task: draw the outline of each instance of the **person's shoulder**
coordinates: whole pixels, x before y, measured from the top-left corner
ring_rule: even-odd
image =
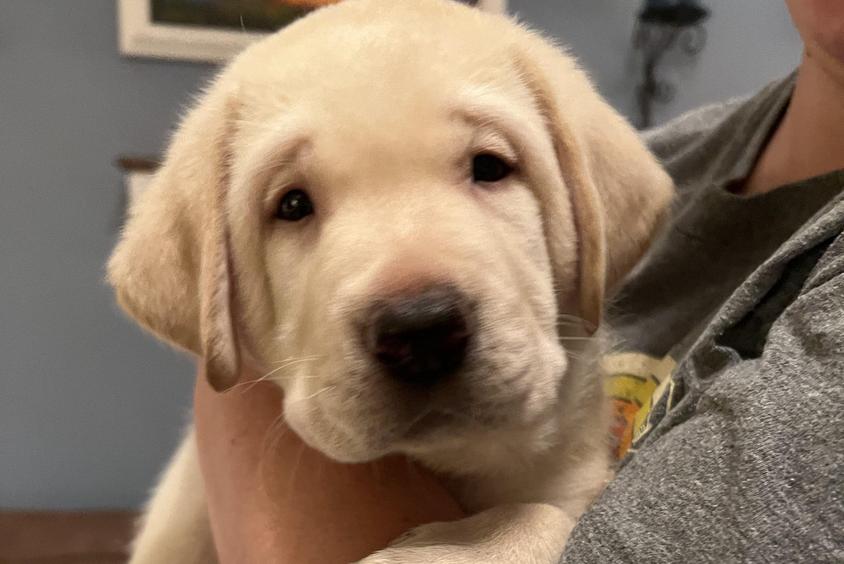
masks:
[[[839,288],[844,288],[844,169],[824,176],[827,181],[837,184],[841,188],[841,192],[810,220],[793,238],[793,244],[807,252],[813,248],[822,247],[824,251],[819,258],[801,293],[808,294],[820,286],[834,284]],[[836,320],[840,328],[844,331],[844,319],[840,315]],[[825,238],[829,245],[818,245],[816,240]],[[844,293],[840,293],[838,297],[841,304],[840,299]]]
[[[726,122],[751,99],[751,95],[735,98],[722,102],[711,104],[695,109],[681,115],[658,127],[643,132],[643,138],[653,153],[662,161],[670,160],[671,158],[688,151],[692,147],[699,145],[721,129]]]
[[[753,95],[738,97],[722,102],[705,106],[684,114],[655,129],[643,132],[643,138],[651,150],[674,179],[680,189],[707,181],[718,181],[729,175],[742,166],[752,164],[788,103],[793,88],[794,74],[785,78],[772,82]]]

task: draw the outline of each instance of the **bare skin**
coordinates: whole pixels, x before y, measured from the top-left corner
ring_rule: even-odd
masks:
[[[780,123],[744,185],[741,193],[748,195],[760,194],[790,183],[844,168],[844,152],[841,147],[844,136],[844,33],[844,5],[834,0],[789,0],[787,4],[804,43],[804,52],[791,101]]]
[[[461,518],[461,509],[434,477],[401,458],[382,461],[375,465],[341,466],[306,446],[279,421],[280,392],[272,385],[257,385],[241,394],[242,386],[225,395],[216,395],[199,377],[195,395],[197,436],[215,540],[222,563],[259,562],[339,563],[353,561],[384,547],[389,541],[416,524]],[[789,183],[844,168],[844,32],[844,4],[838,0],[786,0],[804,43],[804,53],[791,103],[751,174],[738,191],[747,196],[762,194]],[[256,376],[244,374],[241,382]]]
[[[280,419],[281,392],[276,385],[265,383],[240,385],[225,394],[216,394],[199,374],[195,390],[195,414],[197,439],[215,542],[221,563],[261,562],[346,563],[360,559],[380,548],[409,528],[424,523],[457,519],[464,516],[456,503],[433,477],[401,457],[393,457],[370,464],[348,465],[334,462],[304,444]],[[261,375],[243,373],[241,381],[247,382]]]

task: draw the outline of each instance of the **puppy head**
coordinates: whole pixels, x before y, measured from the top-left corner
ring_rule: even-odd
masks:
[[[136,205],[108,267],[122,307],[152,332],[203,357],[211,385],[222,391],[235,383],[243,357],[284,388],[286,420],[307,442],[342,461],[361,461],[394,451],[423,452],[484,434],[538,429],[554,418],[570,362],[557,321],[563,313],[581,317],[586,334],[598,325],[603,298],[640,257],[671,195],[670,182],[630,129],[596,94],[574,62],[537,36],[504,19],[438,0],[401,3],[375,1],[342,3],[319,11],[243,53],[220,77],[182,125],[153,184]]]

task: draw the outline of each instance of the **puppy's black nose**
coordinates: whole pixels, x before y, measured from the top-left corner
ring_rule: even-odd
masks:
[[[377,305],[373,310],[366,340],[371,354],[393,377],[414,384],[430,384],[456,371],[463,363],[471,335],[470,307],[463,295],[452,286],[434,286],[420,292],[393,297]]]

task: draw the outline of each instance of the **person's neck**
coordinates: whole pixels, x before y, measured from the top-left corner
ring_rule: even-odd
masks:
[[[833,60],[821,51],[807,48],[799,68],[793,94],[788,107],[779,125],[761,154],[748,178],[742,185],[741,194],[747,196],[764,193],[784,185],[844,168],[844,64]]]

